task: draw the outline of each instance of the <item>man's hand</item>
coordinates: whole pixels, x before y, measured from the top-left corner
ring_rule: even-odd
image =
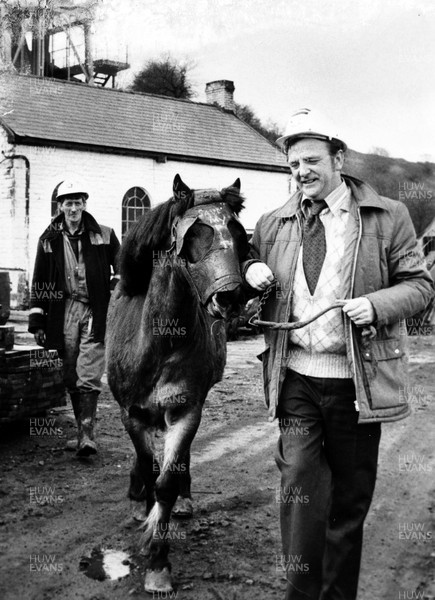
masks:
[[[346,302],[342,309],[347,315],[357,326],[361,326],[370,324],[376,319],[376,314],[372,304],[366,297],[361,297],[353,299]]]
[[[267,288],[275,279],[274,275],[268,266],[264,263],[260,262],[256,262],[249,266],[245,273],[245,278],[247,283],[253,288],[257,290],[261,291]]]
[[[36,333],[34,333],[34,336],[36,344],[40,346],[44,346],[46,339],[46,335],[44,330],[42,329],[38,329]]]

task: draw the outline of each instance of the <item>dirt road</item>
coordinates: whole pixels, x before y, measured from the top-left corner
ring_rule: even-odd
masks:
[[[138,532],[128,522],[130,504],[126,496],[133,450],[119,420],[118,409],[106,386],[98,409],[100,452],[94,460],[80,461],[64,450],[65,440],[74,436],[73,414],[69,408],[60,409],[47,417],[53,420],[2,429],[0,443],[0,460],[2,467],[0,483],[0,597],[4,600],[118,600],[154,597],[142,591],[143,565],[136,547]],[[209,395],[199,433],[193,444],[192,469],[195,516],[190,522],[177,522],[171,555],[176,591],[172,594],[155,594],[154,598],[178,598],[182,600],[283,600],[285,583],[280,567],[280,548],[276,491],[280,479],[272,457],[277,437],[277,426],[268,422],[263,406],[260,364],[254,357],[262,348],[261,337],[229,342],[229,355],[225,378]],[[435,359],[432,336],[412,340],[411,372],[414,414],[407,420],[384,426],[377,488],[365,531],[365,544],[358,600],[398,600],[402,598],[435,599],[434,564],[434,470]],[[85,576],[79,569],[80,558],[97,547],[125,550],[131,555],[131,573],[118,581],[96,581]]]

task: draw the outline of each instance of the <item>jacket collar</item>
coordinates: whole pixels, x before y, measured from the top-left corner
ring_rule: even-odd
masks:
[[[363,207],[372,207],[387,210],[387,207],[382,199],[371,186],[356,178],[346,175],[342,175],[342,178],[349,187],[351,191],[352,198],[354,198],[358,206]],[[300,206],[302,198],[302,192],[298,189],[282,207],[275,212],[274,216],[277,218],[293,218],[300,210]]]
[[[65,221],[64,215],[65,214],[61,213],[51,221],[50,225],[46,229],[41,236],[41,240],[47,239],[50,240],[58,236],[62,229],[63,225]],[[89,213],[87,211],[83,211],[82,217],[82,221],[83,227],[85,231],[89,231],[101,234],[101,229],[94,217]]]

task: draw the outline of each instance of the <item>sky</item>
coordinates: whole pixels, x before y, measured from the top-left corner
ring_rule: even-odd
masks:
[[[352,149],[367,152],[376,147],[383,148],[392,156],[414,161],[435,160],[435,2],[430,0],[258,0],[115,0],[101,0],[100,18],[95,25],[95,48],[105,46],[109,54],[122,59],[127,45],[131,69],[118,79],[125,85],[146,61],[169,53],[177,59],[195,64],[191,74],[197,101],[205,101],[204,89],[207,82],[219,79],[234,80],[236,102],[250,105],[263,121],[273,120],[283,129],[291,113],[300,106],[320,109],[336,122],[342,137]]]

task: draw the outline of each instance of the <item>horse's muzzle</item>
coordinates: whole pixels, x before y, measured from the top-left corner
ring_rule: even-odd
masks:
[[[207,303],[206,307],[209,314],[215,318],[221,318],[228,319],[241,313],[244,304],[243,299],[242,286],[237,283],[231,283],[212,295]]]

